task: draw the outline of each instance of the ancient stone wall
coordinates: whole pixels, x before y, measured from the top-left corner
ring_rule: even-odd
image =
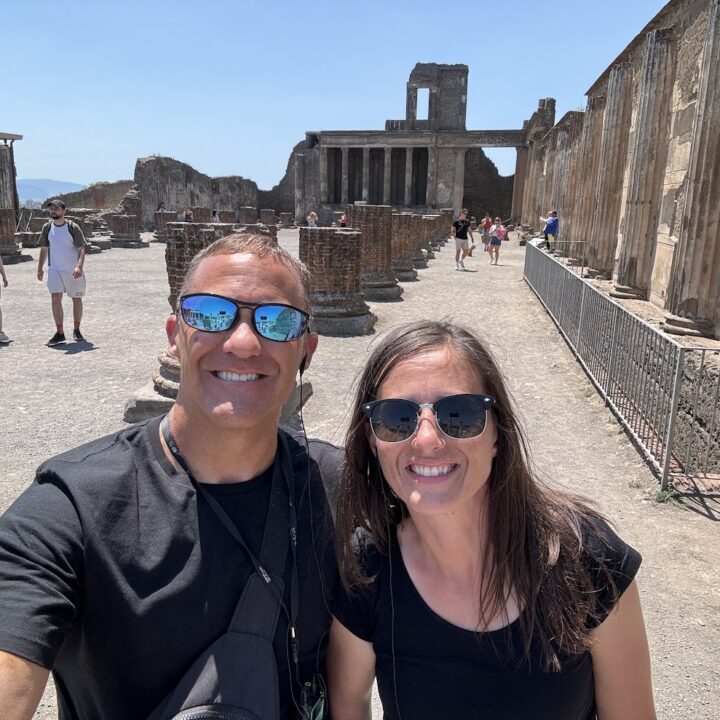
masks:
[[[81,190],[58,196],[69,207],[87,208],[96,210],[114,208],[118,206],[129,191],[133,188],[134,180],[121,180],[114,182],[102,182],[94,183]]]
[[[465,158],[465,174],[464,191],[462,206],[468,208],[470,214],[480,219],[487,211],[493,218],[499,216],[506,220],[510,218],[513,193],[514,175],[508,176],[500,176],[493,162],[486,156],[482,148],[470,148],[467,152]]]
[[[589,88],[586,112],[568,114],[547,133],[528,131],[528,154],[521,213],[522,222],[539,230],[542,226],[538,216],[556,208],[560,217],[560,250],[585,259],[596,274],[613,279],[613,295],[648,300],[666,311],[665,331],[679,334],[720,336],[720,94],[720,0],[671,0]]]
[[[166,210],[181,210],[187,207],[197,207],[230,211],[234,211],[243,206],[258,206],[258,186],[251,180],[237,176],[212,178],[199,172],[187,164],[165,157],[138,158],[136,163],[134,180],[142,202],[141,223],[146,226],[152,225],[154,213],[162,201]]]
[[[13,148],[11,144],[0,144],[0,208],[11,208],[16,212],[18,208]]]

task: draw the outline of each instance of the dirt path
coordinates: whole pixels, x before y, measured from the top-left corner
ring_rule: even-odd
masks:
[[[471,272],[455,272],[450,246],[442,250],[417,282],[404,284],[403,302],[370,305],[378,317],[377,334],[398,323],[416,318],[447,317],[465,324],[489,340],[504,371],[527,428],[538,470],[553,481],[593,498],[615,520],[620,534],[644,555],[639,581],[651,646],[658,717],[664,720],[714,720],[720,716],[720,579],[720,525],[712,508],[704,515],[673,503],[660,504],[649,498],[659,485],[592,387],[546,313],[522,279],[523,250],[513,241],[504,245],[500,265],[491,267],[482,254],[465,262]],[[48,295],[34,278],[35,262],[7,268],[11,284],[2,297],[6,333],[15,341],[0,351],[3,384],[0,420],[0,512],[31,481],[34,469],[46,457],[122,426],[122,408],[130,392],[147,382],[164,342],[163,322],[168,310],[163,247],[140,250],[113,250],[88,259],[89,284],[84,334],[95,345],[85,353],[70,345],[61,351],[43,346],[53,332]],[[341,339],[324,337],[307,375],[315,391],[306,408],[305,419],[309,434],[342,443],[353,381],[365,360],[374,336]],[[50,690],[36,716],[43,720],[55,717],[54,700]],[[281,243],[297,251],[297,231],[281,231]]]

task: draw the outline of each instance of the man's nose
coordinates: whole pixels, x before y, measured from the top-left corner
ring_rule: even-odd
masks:
[[[257,355],[261,350],[261,341],[253,326],[252,319],[252,310],[243,307],[240,311],[240,316],[236,323],[231,330],[227,332],[227,336],[224,341],[223,346],[226,352],[230,352],[241,357],[248,357]]]

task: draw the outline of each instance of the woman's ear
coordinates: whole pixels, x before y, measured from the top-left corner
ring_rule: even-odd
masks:
[[[377,446],[376,439],[370,427],[369,423],[365,423],[365,432],[369,447],[371,452],[374,457],[377,457]]]

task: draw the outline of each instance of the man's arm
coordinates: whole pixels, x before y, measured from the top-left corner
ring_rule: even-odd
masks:
[[[85,245],[77,248],[78,256],[77,264],[73,272],[73,277],[78,278],[82,276],[83,272],[83,266],[85,258]]]
[[[42,696],[49,674],[49,670],[16,655],[0,651],[0,716],[5,720],[31,720]]]
[[[3,262],[1,256],[0,257],[0,276],[1,276],[3,280],[3,284],[6,288],[8,286],[8,282]]]
[[[42,281],[44,276],[44,271],[43,269],[48,256],[48,247],[42,246],[40,249],[40,255],[39,253],[37,276],[39,281]]]

